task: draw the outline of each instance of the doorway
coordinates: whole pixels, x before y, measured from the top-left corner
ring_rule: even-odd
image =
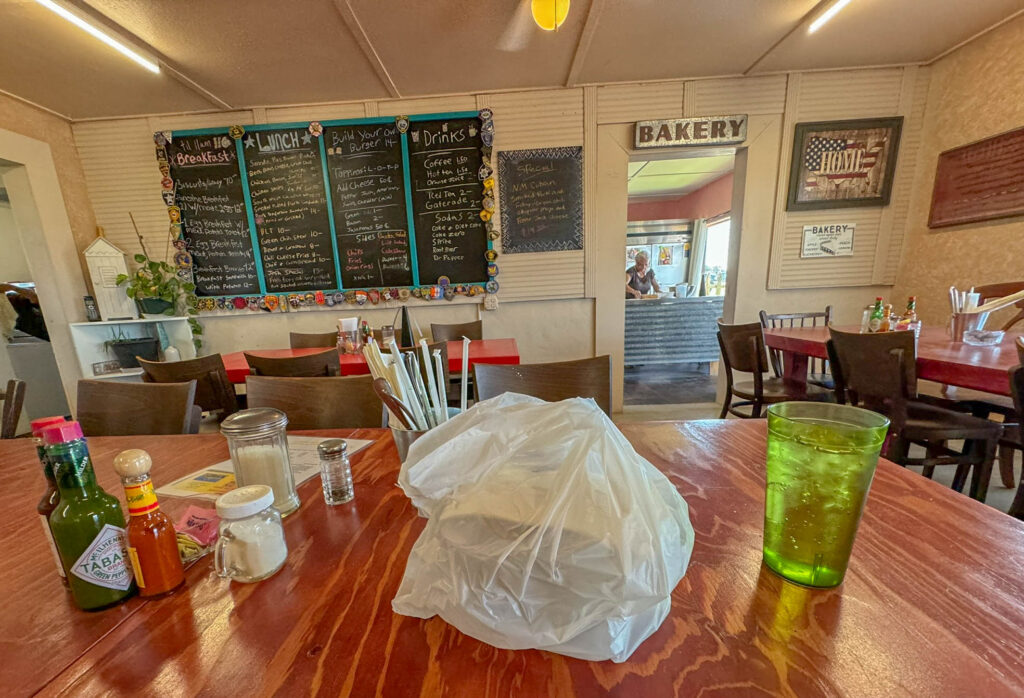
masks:
[[[685,152],[657,153],[657,160],[644,152],[631,156],[627,174],[628,206],[625,257],[624,387],[623,404],[627,407],[650,405],[713,405],[716,399],[718,350],[716,320],[723,315],[724,298],[729,284],[730,214],[733,196],[734,149],[727,148]]]

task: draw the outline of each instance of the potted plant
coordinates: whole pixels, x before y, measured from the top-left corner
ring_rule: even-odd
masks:
[[[195,285],[180,278],[177,274],[175,268],[165,261],[151,260],[141,235],[136,227],[135,231],[144,254],[134,254],[134,261],[140,265],[132,275],[119,274],[116,279],[117,285],[126,285],[126,295],[138,304],[143,317],[187,315],[197,352],[202,344],[200,337],[203,333],[203,329],[194,316],[199,314],[196,306]]]
[[[123,368],[136,368],[140,367],[137,356],[149,361],[159,361],[159,340],[154,337],[131,337],[125,336],[121,327],[117,325],[116,332],[111,339],[105,342],[106,347],[112,351],[119,364]]]

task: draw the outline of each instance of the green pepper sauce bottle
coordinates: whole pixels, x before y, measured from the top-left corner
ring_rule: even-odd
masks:
[[[126,549],[124,516],[119,501],[98,486],[84,436],[78,422],[65,422],[48,428],[43,432],[47,455],[53,467],[60,494],[60,502],[50,516],[50,527],[67,576],[74,602],[83,610],[97,610],[119,603],[134,594],[136,589]]]
[[[31,429],[37,452],[37,456],[40,463],[46,484],[46,489],[37,506],[37,513],[40,518],[46,540],[56,564],[57,571],[65,588],[68,588],[68,582],[53,537],[49,521],[49,516],[58,506],[60,497],[52,467],[45,452],[45,446],[42,436],[43,430],[66,420],[63,416],[54,416],[31,421]]]

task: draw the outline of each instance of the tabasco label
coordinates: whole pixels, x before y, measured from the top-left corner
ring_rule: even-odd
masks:
[[[130,516],[139,516],[156,511],[159,507],[151,480],[147,480],[138,484],[124,486],[124,490]]]
[[[117,590],[127,590],[133,581],[132,572],[127,557],[124,529],[106,523],[96,537],[71,568],[73,574],[91,584]]]

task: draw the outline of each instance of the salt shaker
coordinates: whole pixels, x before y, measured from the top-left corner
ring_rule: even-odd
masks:
[[[296,510],[301,504],[295,488],[287,446],[286,428],[288,420],[284,412],[271,408],[252,408],[237,412],[224,419],[221,425],[221,433],[226,437],[238,485],[243,486],[260,484],[271,486],[274,496],[273,506],[284,516]]]
[[[343,439],[330,439],[321,442],[318,446],[323,494],[325,501],[327,505],[335,505],[350,502],[354,497],[354,490],[350,465],[347,450],[347,442]]]

